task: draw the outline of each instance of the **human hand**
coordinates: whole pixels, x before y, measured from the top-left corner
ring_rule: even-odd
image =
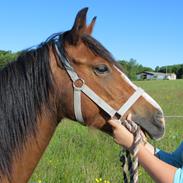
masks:
[[[112,126],[113,130],[114,141],[120,145],[122,145],[124,147],[128,149],[132,146],[134,140],[134,136],[122,125],[121,124],[120,120],[112,119],[111,119],[107,122]]]

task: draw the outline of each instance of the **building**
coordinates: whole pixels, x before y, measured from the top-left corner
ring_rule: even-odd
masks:
[[[166,80],[164,79],[169,80],[176,80],[176,74],[172,73],[167,73],[153,72],[146,71],[139,73],[136,75],[138,81],[139,80],[145,80],[143,79],[150,80]]]

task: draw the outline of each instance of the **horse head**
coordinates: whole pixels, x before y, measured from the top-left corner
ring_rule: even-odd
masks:
[[[93,92],[115,111],[120,111],[118,110],[125,107],[125,111],[121,117],[117,112],[113,112],[114,116],[125,118],[130,114],[135,122],[153,138],[158,139],[164,134],[164,129],[165,123],[163,113],[161,107],[144,91],[140,90],[140,94],[137,98],[133,100],[139,88],[129,80],[117,62],[113,58],[108,50],[103,47],[100,43],[91,36],[95,24],[96,18],[95,16],[89,25],[86,24],[86,16],[88,8],[84,8],[77,13],[73,27],[69,31],[62,33],[62,36],[57,39],[57,51],[52,57],[52,61],[51,66],[53,74],[55,78],[58,96],[58,111],[59,119],[65,117],[76,120],[76,116],[74,113],[74,108],[77,108],[77,102],[82,114],[82,117],[85,125],[95,127],[105,132],[109,133],[113,132],[110,126],[107,122],[112,116],[104,110],[106,108],[101,108],[99,104],[94,101],[86,93],[81,91],[80,98],[81,101],[74,102],[74,89],[78,87],[79,89],[83,87],[83,83]],[[71,70],[74,70],[78,78],[74,82],[66,71],[66,67],[71,67]],[[130,103],[128,99],[132,100]],[[69,66],[66,66],[68,62]],[[126,107],[122,106],[126,104]]]

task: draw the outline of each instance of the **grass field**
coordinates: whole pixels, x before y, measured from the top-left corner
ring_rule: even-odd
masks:
[[[96,130],[89,129],[69,120],[64,120],[59,126],[46,151],[35,171],[29,183],[94,183],[98,182],[109,183],[121,183],[122,179],[119,158],[120,147],[114,143],[112,138],[101,132]],[[164,111],[165,115],[183,115],[183,80],[177,80],[173,81],[145,81],[135,82],[136,84],[144,89],[161,105]],[[183,138],[183,119],[177,118],[171,118],[166,120],[166,133],[163,139],[157,142],[150,141],[155,145],[162,149],[169,151],[173,150],[176,148]],[[140,183],[149,183],[153,182],[149,176],[140,168]]]

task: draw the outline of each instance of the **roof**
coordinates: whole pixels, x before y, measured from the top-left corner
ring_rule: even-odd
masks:
[[[144,71],[136,74],[138,75],[139,74],[143,74],[156,75],[162,75],[160,76],[171,75],[175,73],[168,73],[154,72],[148,71]]]

